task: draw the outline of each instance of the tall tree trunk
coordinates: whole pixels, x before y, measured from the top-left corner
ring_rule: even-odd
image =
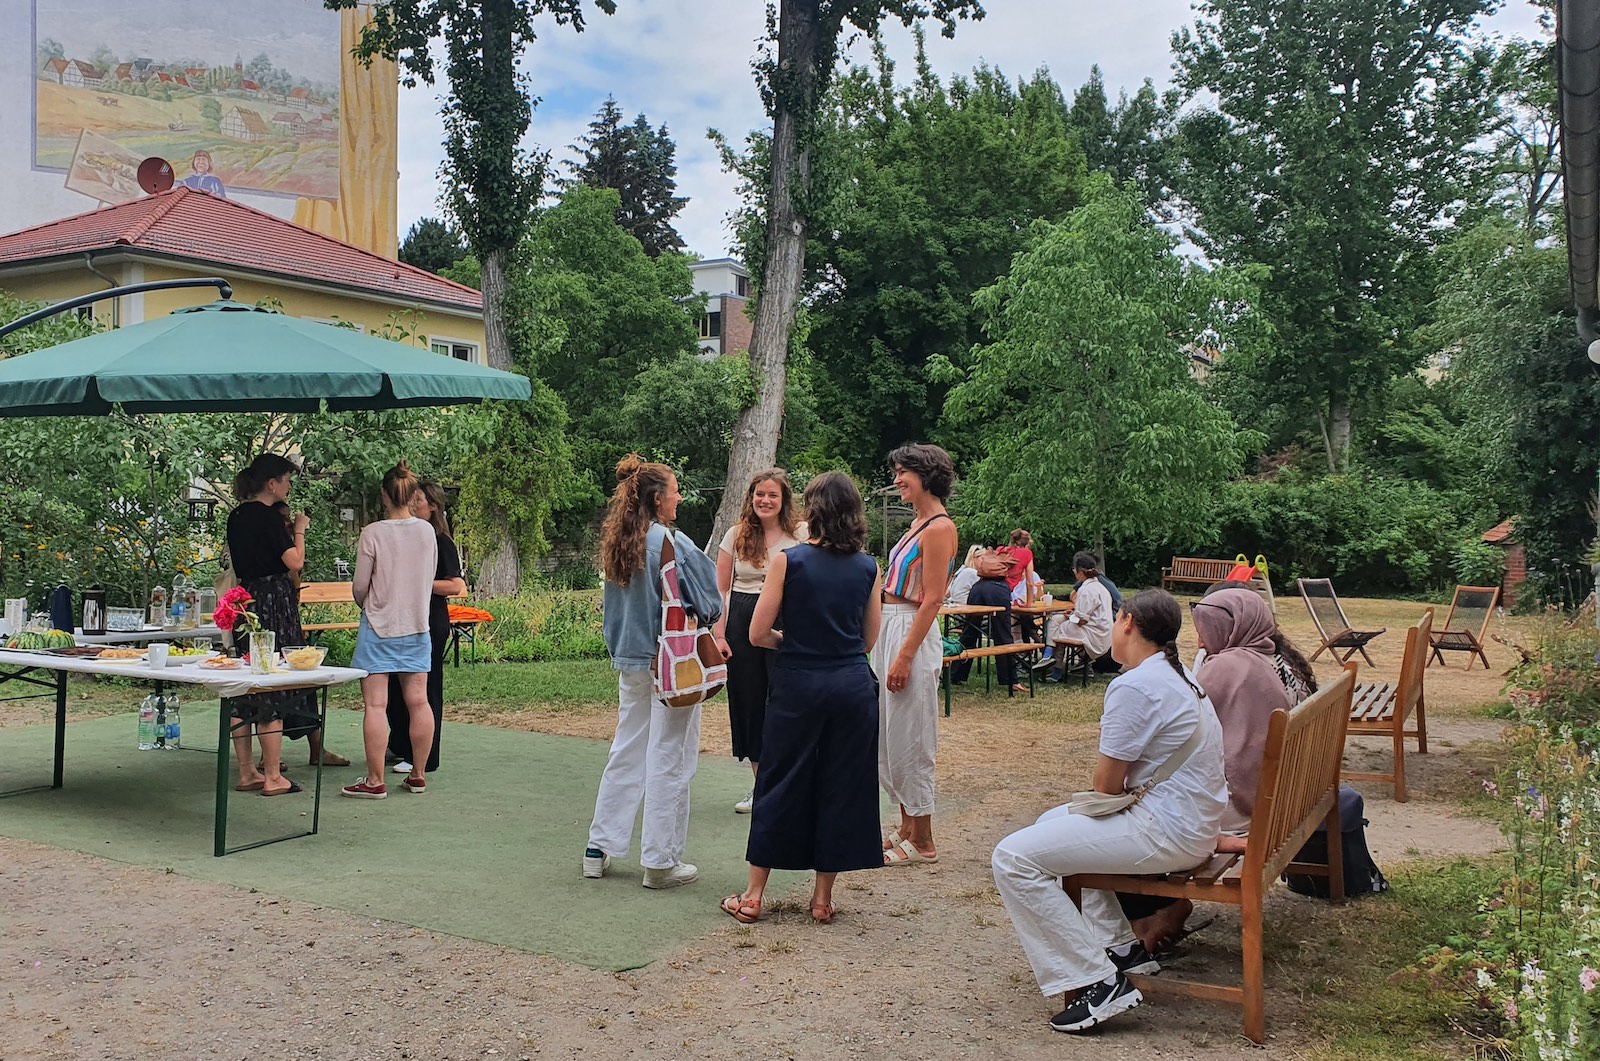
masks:
[[[512,355],[507,325],[504,298],[507,288],[505,264],[508,253],[505,249],[496,249],[486,253],[481,263],[481,276],[486,347],[485,352],[487,366],[508,372],[512,367]]]
[[[1349,468],[1349,454],[1352,430],[1352,414],[1349,394],[1337,393],[1330,395],[1329,404],[1327,442],[1331,469],[1337,473],[1347,472]]]
[[[788,351],[803,280],[808,220],[795,204],[808,191],[811,165],[810,141],[817,83],[818,0],[782,0],[779,18],[777,68],[773,76],[774,124],[764,266],[750,349],[751,368],[757,391],[757,402],[740,412],[733,433],[727,477],[711,540],[717,542],[737,518],[751,477],[774,463],[783,412]]]

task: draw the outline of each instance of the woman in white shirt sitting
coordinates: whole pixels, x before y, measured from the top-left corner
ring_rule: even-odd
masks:
[[[1046,643],[1052,654],[1060,642],[1075,645],[1083,658],[1079,661],[1084,668],[1091,667],[1111,650],[1111,634],[1114,617],[1110,593],[1099,580],[1098,560],[1092,552],[1080,551],[1075,555],[1073,563],[1076,586],[1073,612],[1056,618],[1051,622]],[[1066,654],[1056,653],[1035,665],[1042,669],[1058,668],[1044,678],[1048,682],[1059,682],[1065,677]]]
[[[1158,967],[1141,945],[1111,892],[1085,890],[1080,910],[1060,887],[1060,878],[1080,873],[1162,873],[1190,869],[1213,855],[1228,794],[1224,773],[1222,730],[1214,711],[1179,660],[1176,643],[1183,612],[1171,594],[1152,589],[1128,601],[1113,625],[1111,652],[1126,670],[1107,687],[1093,787],[1097,793],[1116,794],[1145,790],[1142,800],[1101,818],[1072,813],[1066,804],[1044,813],[1037,822],[1004,838],[993,851],[992,866],[997,887],[1043,994],[1067,994],[1066,1007],[1049,1022],[1055,1030],[1076,1033],[1139,1004],[1143,999],[1124,974],[1154,972]],[[1167,779],[1150,784],[1170,759],[1177,758]]]

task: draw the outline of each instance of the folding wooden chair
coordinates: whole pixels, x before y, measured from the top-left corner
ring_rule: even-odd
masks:
[[[1430,665],[1435,660],[1445,665],[1442,651],[1462,651],[1468,653],[1466,669],[1470,670],[1474,656],[1482,660],[1486,670],[1489,665],[1482,646],[1499,596],[1499,587],[1457,586],[1443,629],[1431,634],[1431,655],[1425,665]]]
[[[1348,662],[1353,654],[1359,651],[1370,667],[1374,665],[1364,647],[1369,641],[1386,632],[1386,628],[1370,631],[1360,631],[1353,629],[1342,609],[1330,579],[1298,579],[1297,584],[1322,641],[1321,645],[1310,658],[1314,662],[1324,650],[1338,658],[1338,650],[1347,649],[1340,662]]]

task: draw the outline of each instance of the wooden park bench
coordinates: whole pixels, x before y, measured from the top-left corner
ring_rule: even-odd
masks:
[[[1349,734],[1391,736],[1393,745],[1392,773],[1345,771],[1344,779],[1382,781],[1393,785],[1395,802],[1407,802],[1404,739],[1416,736],[1419,755],[1427,752],[1425,713],[1424,674],[1431,642],[1431,626],[1435,610],[1429,608],[1407,632],[1399,679],[1393,683],[1360,683],[1353,693],[1348,730]],[[1408,730],[1405,725],[1414,713],[1415,727]]]
[[[1196,585],[1206,586],[1225,580],[1235,565],[1234,561],[1218,559],[1182,557],[1173,557],[1171,564],[1161,570],[1161,587],[1168,590],[1184,585]]]
[[[1386,628],[1370,631],[1354,630],[1345,615],[1329,579],[1298,579],[1297,584],[1319,634],[1322,643],[1309,659],[1314,662],[1325,650],[1337,657],[1340,649],[1347,650],[1340,662],[1348,662],[1353,654],[1360,652],[1369,667],[1374,665],[1365,648],[1366,644],[1385,632]]]
[[[309,604],[354,604],[353,582],[313,582],[303,583],[300,588],[299,604],[303,607]],[[477,627],[483,620],[451,621],[451,643],[454,665],[459,667],[461,641],[466,640],[470,646],[471,658],[475,662],[475,647]],[[302,623],[302,629],[309,638],[314,634],[332,630],[354,630],[359,628],[359,621],[337,621],[333,622]]]
[[[1168,975],[1128,977],[1143,993],[1170,993],[1222,1001],[1244,1007],[1244,1034],[1256,1044],[1264,1043],[1263,899],[1283,872],[1328,877],[1332,900],[1344,899],[1341,844],[1330,841],[1328,866],[1297,863],[1292,860],[1319,825],[1325,827],[1330,838],[1341,836],[1338,799],[1339,771],[1356,672],[1355,664],[1347,664],[1343,674],[1292,710],[1275,710],[1270,718],[1255,809],[1244,853],[1219,853],[1190,871],[1146,876],[1097,873],[1069,876],[1062,884],[1076,903],[1086,888],[1232,904],[1240,908],[1243,968],[1242,987],[1181,980]]]
[[[950,668],[953,663],[963,660],[983,660],[1005,655],[1016,655],[1040,650],[1044,645],[1028,642],[1015,642],[1005,645],[994,645],[965,649],[960,653],[942,657],[941,681],[943,686],[945,710],[943,714],[947,717],[951,715],[952,684],[950,678]],[[1035,690],[1032,668],[1024,667],[1028,672],[1029,695],[1031,700]],[[989,674],[985,670],[985,692],[989,687]],[[1008,688],[1007,693],[1008,697],[1015,694]]]
[[[1467,653],[1467,670],[1471,668],[1474,657],[1481,659],[1487,670],[1489,665],[1483,646],[1488,626],[1499,598],[1499,587],[1457,586],[1453,597],[1444,628],[1432,634],[1431,653],[1427,666],[1436,658],[1443,666],[1445,662],[1441,653],[1447,651],[1462,651]]]

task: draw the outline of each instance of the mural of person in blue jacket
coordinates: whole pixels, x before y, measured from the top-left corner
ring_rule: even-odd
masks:
[[[617,463],[615,487],[603,525],[600,550],[604,587],[603,637],[618,677],[620,718],[600,784],[582,867],[585,878],[602,878],[613,859],[627,856],[635,823],[643,809],[640,858],[644,888],[663,889],[689,884],[699,877],[696,866],[683,861],[690,810],[690,784],[698,763],[701,708],[669,708],[653,697],[651,668],[661,630],[660,557],[663,542],[672,535],[683,605],[704,626],[720,618],[722,604],[713,560],[672,525],[681,496],[674,472],[664,464],[644,462],[634,453]]]

